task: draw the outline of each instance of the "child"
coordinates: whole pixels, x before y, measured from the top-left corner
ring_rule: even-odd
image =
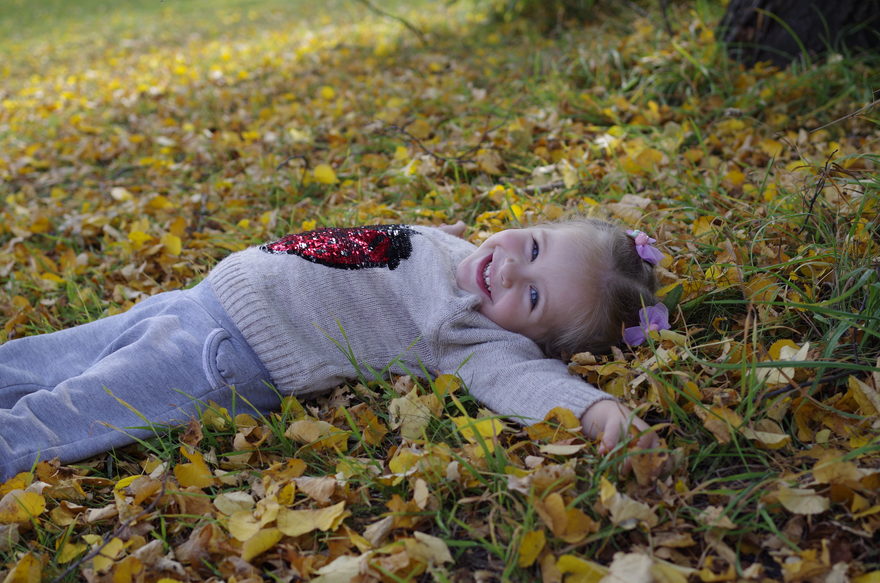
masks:
[[[474,397],[495,411],[527,423],[539,420],[553,407],[564,406],[579,415],[586,435],[602,438],[600,452],[613,448],[630,423],[642,434],[639,446],[654,447],[657,437],[614,398],[569,374],[559,356],[583,350],[601,351],[620,341],[623,326],[638,326],[639,309],[653,301],[653,266],[641,256],[657,252],[608,222],[586,219],[498,232],[477,248],[454,235],[463,233],[464,224],[439,228],[397,225],[317,229],[235,253],[220,262],[203,281],[191,289],[161,293],[144,300],[126,312],[55,333],[22,338],[0,345],[0,479],[30,468],[37,459],[79,460],[151,435],[144,423],[180,424],[196,414],[198,403],[211,400],[231,409],[234,395],[261,413],[277,409],[280,394],[311,395],[339,385],[362,370],[421,371],[458,373]]]

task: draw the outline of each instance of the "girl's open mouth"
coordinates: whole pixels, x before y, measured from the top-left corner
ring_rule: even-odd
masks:
[[[493,255],[489,255],[485,260],[485,261],[482,265],[482,269],[479,269],[477,275],[477,284],[491,299],[492,295],[491,288],[490,267],[493,259]]]

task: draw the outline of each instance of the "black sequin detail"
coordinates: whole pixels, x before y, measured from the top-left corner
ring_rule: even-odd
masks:
[[[330,267],[344,269],[356,269],[382,267],[392,270],[399,266],[401,260],[410,258],[412,250],[411,236],[418,233],[406,225],[379,225],[373,226],[342,228],[322,228],[302,233],[288,235],[276,241],[259,246],[261,251],[274,254],[294,254],[313,262]]]

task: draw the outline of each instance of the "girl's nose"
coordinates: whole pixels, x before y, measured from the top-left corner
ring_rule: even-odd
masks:
[[[502,264],[499,272],[502,287],[509,288],[514,284],[519,276],[519,265],[512,258],[507,258]]]

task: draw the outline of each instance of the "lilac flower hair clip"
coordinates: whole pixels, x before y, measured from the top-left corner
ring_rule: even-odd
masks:
[[[645,261],[653,265],[657,265],[663,258],[663,253],[652,246],[657,240],[650,237],[645,233],[639,230],[628,230],[627,234],[634,239],[638,255]]]
[[[669,329],[668,313],[668,309],[661,301],[653,306],[642,308],[639,312],[639,325],[631,327],[625,328],[623,335],[623,340],[628,344],[632,346],[639,345],[646,341],[648,334],[652,331],[656,331]]]

